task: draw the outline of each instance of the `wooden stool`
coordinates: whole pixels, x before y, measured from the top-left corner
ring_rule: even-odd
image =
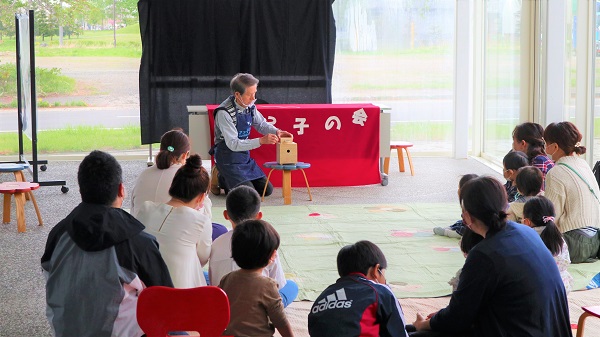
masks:
[[[577,331],[576,337],[583,337],[584,329],[584,323],[585,319],[589,316],[593,316],[599,318],[600,318],[600,306],[591,306],[587,307],[581,307],[584,311],[579,318],[578,322]]]
[[[402,151],[403,149],[406,153],[412,176],[414,176],[414,170],[410,153],[408,148],[413,146],[413,144],[409,142],[397,141],[391,141],[390,144],[390,149],[396,149],[398,154],[399,170],[401,172],[405,172],[405,167],[403,155]],[[389,175],[389,164],[390,158],[386,157],[384,161],[384,173]]]
[[[307,188],[309,196],[309,200],[312,201],[312,197],[306,175],[303,169],[311,167],[309,163],[299,162],[295,164],[280,164],[276,162],[267,162],[263,164],[263,166],[271,169],[267,177],[267,182],[263,191],[262,197],[262,201],[264,201],[264,198],[270,177],[273,170],[283,170],[282,193],[285,205],[291,204],[291,171],[299,169],[303,173]]]
[[[0,163],[0,173],[13,173],[16,182],[25,182],[26,180],[25,176],[23,172],[23,171],[29,167],[29,164],[25,163]],[[26,200],[30,200],[30,193],[27,193],[25,197],[26,197]]]
[[[43,224],[40,212],[36,201],[31,191],[39,188],[39,183],[21,182],[5,182],[0,184],[0,193],[4,194],[3,213],[3,223],[10,223],[11,209],[10,211],[11,203],[11,195],[15,196],[17,224],[18,232],[26,232],[25,213],[24,207],[26,202],[25,195],[29,193],[32,201],[38,218],[39,225],[42,226]]]

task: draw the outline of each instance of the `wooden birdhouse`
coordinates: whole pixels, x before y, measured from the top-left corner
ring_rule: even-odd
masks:
[[[297,163],[298,159],[297,150],[297,143],[293,142],[293,138],[289,137],[280,137],[280,141],[276,144],[277,156],[277,163],[282,164],[293,164]]]

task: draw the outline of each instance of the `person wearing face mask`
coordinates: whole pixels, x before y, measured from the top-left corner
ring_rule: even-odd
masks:
[[[211,192],[216,195],[220,194],[220,189],[224,189],[226,195],[230,189],[240,185],[246,185],[253,188],[262,193],[267,183],[265,174],[251,157],[249,151],[266,144],[274,144],[278,142],[280,137],[292,137],[291,133],[279,129],[268,123],[255,106],[258,81],[253,75],[246,73],[238,73],[231,79],[230,86],[233,93],[214,110],[214,146],[210,153],[214,155],[217,172],[213,169],[211,180]],[[264,136],[252,139],[249,138],[251,126]],[[267,196],[272,193],[273,187],[269,181],[265,195]],[[218,173],[218,179],[214,178]]]
[[[548,125],[544,132],[546,151],[555,162],[554,168],[547,173],[545,195],[552,202],[556,210],[555,222],[563,235],[567,244],[572,263],[593,262],[597,260],[600,243],[598,228],[600,221],[600,192],[593,173],[590,167],[585,160],[578,156],[586,153],[586,148],[580,143],[582,135],[574,124],[565,121]]]

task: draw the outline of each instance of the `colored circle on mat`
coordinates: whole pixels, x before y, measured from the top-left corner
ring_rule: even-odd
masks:
[[[392,236],[397,237],[413,237],[414,235],[414,233],[407,231],[396,230],[392,230],[391,233]]]
[[[301,234],[297,235],[297,237],[308,240],[329,240],[333,239],[333,236],[323,233],[304,233],[306,234]]]
[[[309,213],[308,216],[310,217],[328,219],[332,219],[337,218],[337,216],[332,214],[322,213],[315,212],[313,213]]]
[[[402,212],[406,211],[406,209],[395,205],[381,205],[379,206],[375,206],[365,207],[366,210],[370,212]]]
[[[460,251],[459,247],[433,247],[433,250],[441,252],[446,252],[450,251],[452,252],[456,252]]]

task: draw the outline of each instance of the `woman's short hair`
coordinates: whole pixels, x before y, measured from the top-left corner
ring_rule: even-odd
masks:
[[[516,178],[515,179],[515,184],[517,188],[520,193],[526,196],[533,196],[537,195],[541,191],[543,183],[543,175],[540,169],[536,167],[532,166],[525,166],[518,169]]]
[[[351,245],[347,245],[340,250],[337,256],[337,264],[338,274],[342,277],[346,276],[352,273],[361,273],[366,275],[369,269],[379,264],[381,269],[387,269],[387,261],[383,253],[378,246],[371,242],[366,240],[363,240]]]
[[[507,215],[505,211],[507,208],[507,194],[505,188],[497,179],[487,176],[482,176],[467,182],[463,188],[461,188],[459,197],[463,208],[473,217],[481,221],[484,225],[488,227],[488,234],[493,234],[499,231],[505,227]]]
[[[82,201],[88,203],[104,205],[110,205],[116,200],[119,191],[119,187],[122,182],[122,168],[115,158],[111,155],[105,152],[94,150],[84,158],[79,166],[77,178]]]
[[[160,143],[160,150],[156,157],[156,164],[158,169],[166,169],[170,167],[173,162],[183,154],[190,151],[190,142],[188,137],[181,128],[175,128],[162,135]]]
[[[279,247],[280,243],[280,237],[276,230],[268,222],[261,220],[254,219],[247,220],[235,226],[231,240],[231,252],[234,260],[240,268],[252,270],[265,267],[268,265],[273,254]]]
[[[247,73],[239,73],[234,76],[230,82],[230,86],[233,93],[238,92],[243,95],[247,87],[257,85],[260,81],[251,74]]]
[[[560,149],[561,149],[568,155],[572,153],[581,154],[586,154],[586,147],[580,144],[582,136],[577,127],[573,123],[566,121],[562,122],[549,124],[544,131],[544,138],[547,144],[556,143]]]
[[[176,172],[170,187],[169,190],[169,195],[185,202],[189,202],[200,195],[207,192],[210,181],[209,175],[206,169],[202,165],[202,160],[198,154],[194,154],[187,159],[185,164]]]
[[[229,218],[236,224],[246,220],[255,218],[260,211],[261,200],[259,194],[255,189],[245,185],[240,185],[230,190],[226,198],[226,208]]]

